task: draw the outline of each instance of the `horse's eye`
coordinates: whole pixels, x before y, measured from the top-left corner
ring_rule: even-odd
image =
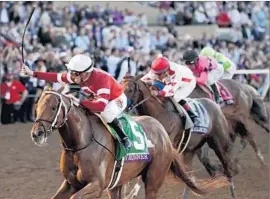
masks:
[[[55,106],[53,106],[52,109],[54,111],[56,111],[57,107]]]

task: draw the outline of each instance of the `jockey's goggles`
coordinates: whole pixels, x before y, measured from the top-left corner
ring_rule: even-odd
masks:
[[[69,71],[72,76],[81,76],[79,75],[83,73],[84,72],[71,71]]]
[[[188,65],[193,65],[197,62],[195,60],[193,61],[185,61],[185,64]]]
[[[94,67],[94,62],[92,62],[92,64],[84,70],[82,71],[70,70],[69,68],[68,70],[71,75],[78,76],[83,73],[86,72],[92,72]]]

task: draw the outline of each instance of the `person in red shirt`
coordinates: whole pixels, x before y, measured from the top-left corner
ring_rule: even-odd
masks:
[[[36,77],[36,78],[52,82],[67,83],[75,83],[79,85],[83,91],[89,95],[93,95],[95,96],[93,100],[86,99],[79,101],[80,104],[92,112],[99,112],[104,121],[108,123],[115,129],[122,141],[124,145],[128,150],[132,145],[129,139],[124,132],[118,119],[118,117],[125,109],[127,105],[127,98],[123,91],[122,87],[111,75],[106,72],[96,68],[94,68],[94,61],[90,57],[83,54],[78,54],[71,58],[67,65],[68,73],[39,72],[34,72],[29,69],[24,63],[22,69],[22,73],[29,76]]]
[[[3,99],[1,117],[1,123],[4,124],[9,124],[16,120],[15,117],[17,117],[17,114],[19,113],[19,117],[23,123],[23,117],[24,113],[17,112],[20,108],[24,102],[28,94],[28,92],[25,87],[20,81],[14,80],[14,78],[13,74],[6,74],[5,76],[5,80],[1,85],[1,98]],[[13,119],[12,117],[13,114]]]

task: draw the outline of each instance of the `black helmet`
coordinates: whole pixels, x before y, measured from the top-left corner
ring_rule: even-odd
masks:
[[[194,50],[190,50],[186,51],[183,55],[183,60],[186,62],[194,62],[199,58],[198,53]]]

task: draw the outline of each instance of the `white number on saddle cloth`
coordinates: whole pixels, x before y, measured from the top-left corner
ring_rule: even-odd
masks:
[[[133,121],[129,121],[131,128],[132,131],[136,137],[139,141],[140,142],[134,141],[134,147],[138,150],[144,150],[146,145],[144,142],[144,138],[142,134],[141,136],[141,133],[137,130],[138,126],[138,124],[137,123]]]

